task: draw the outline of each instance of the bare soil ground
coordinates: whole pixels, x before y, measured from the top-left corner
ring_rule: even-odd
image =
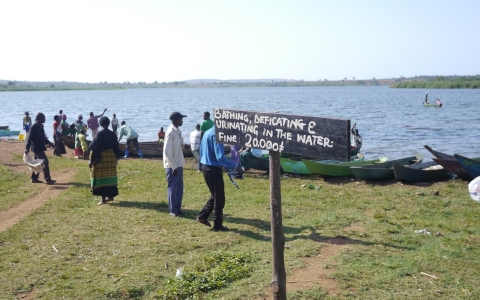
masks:
[[[335,264],[333,257],[350,245],[355,242],[340,236],[324,242],[317,256],[303,258],[306,267],[292,272],[287,275],[287,291],[299,290],[321,286],[331,295],[336,295],[340,292],[335,280],[327,277],[335,271]],[[54,185],[38,184],[31,184],[33,189],[34,185],[42,188],[30,198],[3,211],[0,211],[0,232],[7,230],[17,222],[51,199],[59,195],[60,192],[68,187],[76,171],[74,170],[62,170],[51,173],[52,178],[58,181]],[[14,154],[22,155],[24,150],[24,142],[7,140],[0,140],[0,163],[6,166],[13,172],[31,174],[27,166],[22,162],[14,161]],[[272,299],[272,294],[269,286],[264,291],[266,295],[257,299]],[[350,230],[363,232],[365,230],[360,226],[350,226],[345,230]],[[67,148],[67,154],[64,155],[65,159],[73,159],[72,150]],[[36,293],[23,294],[24,299],[30,299]],[[253,170],[248,173],[256,173],[256,175],[266,175],[265,172],[257,172]],[[52,149],[47,150],[47,156],[52,156]],[[189,161],[188,167],[194,168],[195,164]]]
[[[60,192],[68,187],[76,171],[68,170],[62,170],[51,173],[52,179],[58,181],[53,185],[27,183],[33,186],[39,186],[42,188],[30,198],[18,204],[14,205],[8,209],[0,212],[0,232],[4,231],[29,214],[49,200],[57,196]],[[12,172],[19,173],[25,173],[30,174],[28,166],[22,162],[14,161],[14,154],[23,155],[25,145],[24,142],[18,141],[10,141],[0,140],[0,163],[8,167]],[[67,149],[66,159],[72,157],[69,149]],[[47,152],[47,156],[53,155],[51,148]]]

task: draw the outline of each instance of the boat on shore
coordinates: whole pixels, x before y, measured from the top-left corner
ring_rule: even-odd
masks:
[[[408,166],[400,165],[394,165],[393,167],[396,180],[400,181],[411,182],[430,182],[447,180],[452,177],[450,172],[434,161],[430,161],[428,162],[424,162]]]
[[[463,180],[469,180],[473,179],[472,177],[462,165],[455,157],[456,156],[447,154],[434,150],[427,145],[423,146],[436,157],[432,159],[445,169],[451,172],[459,177]],[[475,158],[476,161],[479,158]]]
[[[463,156],[458,154],[454,154],[454,156],[458,162],[459,162],[472,178],[476,178],[476,177],[480,176],[480,161]]]
[[[139,142],[139,147],[142,152],[144,157],[148,157],[163,158],[163,143],[156,141],[150,142]],[[64,143],[68,148],[73,149],[75,148],[75,142],[74,137],[63,135],[62,139]],[[185,144],[182,149],[183,151],[184,157],[193,157],[193,154],[189,144]],[[120,156],[125,156],[126,143],[119,143]],[[135,148],[131,144],[128,150],[129,150],[129,154],[133,156],[139,156]],[[230,146],[226,144],[225,148],[225,152],[228,153],[230,152]],[[91,144],[91,140],[87,140],[87,144]]]
[[[11,131],[8,125],[6,126],[0,126],[0,136],[10,136],[19,135],[20,133],[20,131]]]
[[[351,166],[350,170],[356,178],[369,181],[390,180],[395,178],[393,167],[395,165],[411,165],[423,162],[423,155],[419,153],[414,156],[407,157],[376,164],[366,165]]]
[[[364,155],[360,159],[347,162],[340,162],[332,160],[318,160],[314,161],[306,159],[302,159],[302,161],[311,173],[312,174],[322,175],[327,176],[354,176],[350,168],[351,166],[362,165],[368,165],[382,163],[388,161],[388,157],[381,157],[377,159],[369,160],[364,160]]]

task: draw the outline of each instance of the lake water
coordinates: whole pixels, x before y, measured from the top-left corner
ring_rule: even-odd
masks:
[[[471,157],[479,156],[480,132],[480,91],[467,89],[459,90],[429,90],[430,102],[434,102],[439,97],[443,103],[443,108],[425,107],[421,106],[426,90],[418,89],[391,89],[387,87],[301,87],[297,88],[193,88],[171,89],[139,89],[88,91],[0,92],[0,125],[9,125],[12,130],[22,130],[23,111],[29,111],[33,119],[37,111],[42,111],[47,117],[46,127],[47,135],[51,136],[53,117],[61,108],[67,116],[67,120],[70,124],[79,113],[87,120],[90,110],[99,115],[104,108],[108,108],[105,115],[111,118],[115,112],[119,121],[124,120],[140,134],[140,141],[154,141],[160,127],[167,128],[170,123],[168,117],[171,112],[178,111],[188,116],[181,128],[186,142],[196,123],[201,123],[204,110],[212,112],[214,108],[225,108],[266,112],[277,111],[281,113],[312,116],[321,116],[350,119],[352,126],[355,122],[363,138],[362,152],[369,158],[386,156],[392,159],[413,155],[417,152],[423,153],[426,158],[433,157],[422,146],[427,144],[439,151],[451,154],[456,153]]]

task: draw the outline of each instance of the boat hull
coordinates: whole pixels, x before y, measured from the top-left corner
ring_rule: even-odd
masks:
[[[454,154],[454,156],[457,160],[473,179],[477,177],[480,176],[480,161],[479,161],[469,158],[456,154]]]
[[[152,142],[140,142],[139,147],[142,152],[144,157],[148,157],[163,158],[163,143],[158,142],[154,141]],[[62,136],[63,141],[66,146],[71,149],[75,149],[75,142],[73,137],[67,136]],[[189,145],[185,145],[182,149],[185,157],[193,157],[193,154],[191,150]],[[129,155],[135,156],[139,156],[137,150],[131,144],[128,149],[129,151]],[[126,144],[124,143],[119,143],[120,156],[125,156]],[[225,152],[228,153],[230,149],[230,147],[225,146]],[[87,140],[87,144],[90,144],[92,142],[89,140]]]
[[[350,170],[357,179],[371,181],[390,180],[395,178],[395,174],[393,168],[394,165],[410,165],[422,162],[423,158],[424,157],[413,156],[404,158],[390,161],[382,163],[371,165],[367,165],[351,166]]]
[[[426,162],[409,166],[399,165],[393,165],[396,180],[408,182],[429,182],[442,181],[447,180],[451,178],[451,173],[439,165],[434,161]]]
[[[326,163],[326,161],[314,161],[303,159],[302,160],[305,165],[309,170],[313,174],[329,176],[354,176],[350,168],[351,166],[362,165],[366,165],[386,162],[388,159],[385,157],[381,157],[383,158],[372,160],[362,160],[346,162],[330,162]]]

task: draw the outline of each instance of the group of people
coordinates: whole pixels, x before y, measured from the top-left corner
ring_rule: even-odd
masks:
[[[210,197],[197,216],[197,221],[207,226],[212,226],[208,219],[213,211],[213,231],[228,231],[227,227],[223,225],[223,209],[225,205],[225,197],[223,175],[223,168],[236,172],[241,176],[244,172],[239,163],[236,163],[225,157],[223,144],[217,143],[215,136],[214,122],[210,119],[210,113],[205,111],[203,124],[197,124],[195,129],[190,135],[191,149],[198,162],[198,170],[202,172],[207,186],[210,192]],[[183,118],[188,117],[178,112],[172,112],[169,117],[171,123],[165,133],[163,151],[163,161],[166,172],[169,207],[170,215],[174,217],[178,217],[184,214],[182,210],[183,190],[183,167],[185,163],[182,147],[183,143],[182,134],[179,128],[183,125]]]
[[[25,149],[27,155],[31,150],[37,159],[44,159],[43,166],[45,183],[50,184],[56,183],[50,176],[48,159],[45,153],[46,149],[45,145],[50,144],[54,149],[54,155],[60,155],[66,153],[61,138],[62,134],[74,134],[78,140],[83,153],[89,153],[89,167],[91,171],[91,190],[93,195],[101,196],[100,205],[113,201],[118,194],[117,164],[120,157],[119,142],[125,135],[127,139],[127,149],[131,143],[137,149],[139,156],[144,157],[138,145],[138,134],[122,120],[119,133],[116,132],[118,124],[114,113],[115,126],[108,117],[103,116],[107,109],[100,115],[95,115],[91,113],[86,126],[91,129],[93,140],[88,146],[86,140],[85,125],[81,114],[77,115],[77,121],[70,127],[66,122],[66,117],[61,110],[59,114],[54,116],[54,138],[55,144],[49,141],[44,129],[45,115],[39,112],[35,118],[35,123],[29,128]],[[224,146],[216,142],[214,125],[209,112],[204,112],[204,120],[201,124],[197,124],[195,129],[190,135],[191,148],[198,163],[198,171],[203,173],[203,177],[210,192],[210,197],[197,216],[197,221],[208,226],[212,226],[208,220],[209,216],[213,213],[213,231],[225,231],[229,229],[223,225],[223,209],[225,205],[225,197],[223,175],[223,168],[236,172],[242,177],[243,172],[237,155],[233,151],[231,160],[224,156]],[[171,123],[166,131],[158,138],[163,140],[163,162],[166,173],[169,210],[171,216],[178,217],[183,215],[182,207],[183,193],[183,168],[185,161],[183,154],[183,138],[180,129],[186,116],[178,112],[172,112],[169,117]],[[37,173],[32,173],[31,177],[32,183],[40,183]],[[24,125],[32,121],[24,118]],[[125,150],[125,157],[129,156],[129,151]],[[108,129],[112,123],[112,130]],[[99,126],[104,129],[99,131]],[[76,151],[77,156],[81,153]]]

